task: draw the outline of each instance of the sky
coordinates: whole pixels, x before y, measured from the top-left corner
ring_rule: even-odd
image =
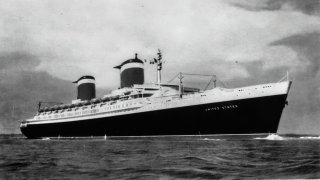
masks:
[[[54,1],[44,0],[12,0],[10,1],[0,1],[0,133],[19,133],[17,120],[30,117],[35,113],[37,101],[60,101],[68,103],[75,98],[75,86],[70,83],[83,75],[95,75],[99,95],[105,94],[110,90],[119,87],[119,70],[111,68],[132,57],[137,53],[140,59],[153,59],[160,48],[164,58],[163,80],[167,81],[179,72],[214,74],[229,88],[261,83],[278,82],[288,71],[294,83],[288,98],[290,104],[285,109],[281,120],[278,133],[320,134],[320,75],[319,71],[320,61],[320,1],[316,0],[191,0],[164,0],[160,1],[150,0],[94,0],[58,0]],[[146,82],[156,82],[155,66],[145,65]]]

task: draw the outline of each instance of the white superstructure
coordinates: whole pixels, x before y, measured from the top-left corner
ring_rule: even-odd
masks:
[[[37,124],[62,122],[69,121],[76,121],[102,117],[117,116],[127,114],[158,110],[172,108],[220,102],[254,98],[266,96],[280,95],[288,93],[289,81],[274,83],[251,86],[239,88],[229,89],[218,87],[206,91],[189,93],[185,94],[180,98],[178,90],[171,87],[152,85],[137,85],[131,88],[128,88],[116,90],[100,99],[96,99],[92,101],[79,102],[76,104],[70,105],[67,108],[47,111],[37,113],[33,119],[28,119],[27,123]],[[236,104],[225,107],[215,107],[207,108],[206,111],[218,110],[221,108],[237,108]]]

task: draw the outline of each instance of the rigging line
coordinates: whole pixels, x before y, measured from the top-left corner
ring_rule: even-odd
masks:
[[[287,82],[289,79],[289,72],[287,70],[287,74],[281,78],[278,82],[281,82],[286,79]]]
[[[226,88],[225,83],[224,85],[223,81],[219,80],[218,81],[222,83],[220,84],[222,84],[224,88]]]
[[[172,79],[167,82],[167,84],[168,84],[174,80],[176,79],[179,74],[179,73],[175,75]]]
[[[202,76],[215,76],[217,75],[209,74],[200,74],[186,73],[181,73],[184,75],[189,75]]]
[[[189,75],[193,76],[191,75],[196,76],[211,76],[212,78],[216,77],[216,75],[210,74],[200,74],[186,73],[182,73],[182,75]],[[172,78],[172,79],[167,82],[168,83],[172,82],[175,78],[176,79],[179,74],[179,73]]]
[[[207,85],[204,90],[208,90],[207,89],[215,77],[216,76],[212,76],[212,77]]]

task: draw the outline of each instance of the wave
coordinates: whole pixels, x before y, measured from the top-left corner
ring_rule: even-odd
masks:
[[[220,179],[226,176],[221,173],[213,171],[209,171],[195,168],[163,168],[158,171],[159,174],[164,175],[165,175],[170,178],[179,179],[194,179],[198,178],[211,179]]]
[[[316,137],[317,136],[313,137],[315,136],[304,136],[302,137],[298,137],[301,139],[320,139],[320,136]]]
[[[264,137],[260,138],[262,137],[255,138],[253,139],[264,140],[275,140],[279,141],[284,140],[315,140],[319,139],[320,141],[320,136],[308,136],[292,137],[285,137],[275,134],[271,134],[266,137]]]

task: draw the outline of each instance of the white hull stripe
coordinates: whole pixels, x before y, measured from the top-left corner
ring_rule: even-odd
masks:
[[[134,68],[142,68],[143,70],[144,66],[142,63],[138,63],[134,62],[132,63],[128,63],[122,66],[121,68],[121,72],[127,69]]]
[[[83,80],[79,80],[77,83],[77,85],[80,85],[86,83],[91,83],[95,84],[95,80],[93,79],[81,79]]]

